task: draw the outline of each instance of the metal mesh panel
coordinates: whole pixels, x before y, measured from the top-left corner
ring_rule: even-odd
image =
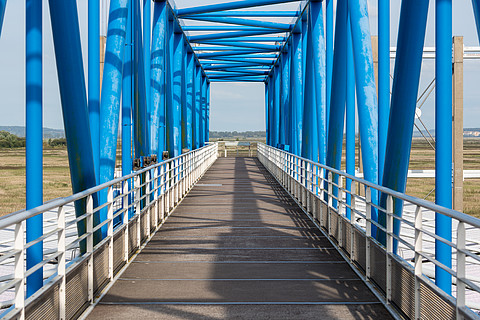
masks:
[[[327,228],[328,226],[328,221],[327,208],[328,208],[327,204],[322,201],[321,200],[321,205],[323,216],[321,217],[322,221],[321,222],[322,227]]]
[[[354,255],[354,259],[363,270],[366,270],[366,250],[365,235],[359,231],[360,230],[355,229],[354,234],[354,245],[353,243],[355,253]]]
[[[108,242],[101,246],[94,254],[93,261],[94,261],[93,266],[93,270],[94,276],[93,280],[94,284],[93,283],[94,292],[99,291],[106,282],[108,275]]]
[[[392,278],[392,300],[397,307],[410,319],[414,319],[415,315],[415,279],[413,274],[411,270],[409,270],[399,262],[394,259],[392,261],[392,274],[394,275]]]
[[[87,262],[85,261],[73,269],[67,274],[66,285],[66,318],[69,319],[75,318],[75,315],[82,311],[86,308],[88,299],[88,292],[87,281],[88,277]]]
[[[385,292],[386,290],[386,255],[385,251],[374,242],[370,240],[371,273],[371,277],[380,288]]]
[[[346,251],[349,256],[351,255],[351,246],[352,248],[351,233],[352,228],[350,224],[350,223],[344,223],[344,247]]]
[[[59,319],[59,301],[58,296],[59,288],[59,284],[55,284],[45,292],[41,296],[33,301],[26,307],[25,312],[25,319],[29,320],[33,320],[40,319],[38,320],[49,319]]]
[[[330,223],[331,223],[330,227],[330,231],[333,238],[338,242],[339,237],[338,239],[339,234],[338,229],[338,220],[339,218],[337,213],[334,209],[330,209]]]
[[[116,235],[115,236],[113,242],[113,263],[114,271],[117,271],[120,267],[124,265],[125,261],[124,260],[124,240],[125,230],[123,230]]]
[[[146,210],[141,216],[140,219],[140,235],[141,243],[143,242],[147,235],[146,228],[147,230],[147,220],[148,218]]]
[[[150,233],[154,232],[156,228],[155,219],[156,221],[155,217],[157,214],[156,206],[156,202],[155,200],[151,207],[150,216]],[[158,222],[158,219],[157,220]]]
[[[421,289],[421,319],[432,320],[448,320],[456,318],[456,308],[447,301],[442,298],[426,283],[421,280],[420,291]]]
[[[128,242],[129,256],[131,256],[137,249],[137,221],[138,217],[134,218],[136,219],[132,219],[129,223],[129,237]]]

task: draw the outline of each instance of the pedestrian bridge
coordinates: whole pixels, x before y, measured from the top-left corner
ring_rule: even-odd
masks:
[[[425,201],[400,194],[267,145],[258,144],[257,157],[223,157],[219,157],[217,144],[210,145],[72,196],[0,219],[0,229],[13,240],[2,242],[2,305],[4,318],[49,319],[130,319],[136,317],[179,319],[255,318],[260,319],[312,319],[316,318],[351,319],[423,318],[433,319],[476,318],[475,310],[479,297],[475,275],[478,241],[466,241],[466,235],[473,236],[480,227],[476,219],[447,210]],[[440,264],[434,257],[428,214],[437,210],[453,218],[457,224],[458,238],[450,244],[457,253],[457,265],[451,269]],[[444,268],[454,276],[457,300],[437,288],[425,270],[435,265]],[[24,220],[43,213],[49,222],[41,239],[23,242]],[[385,211],[389,222],[386,229],[370,218],[375,206],[369,196],[374,189],[387,194],[389,206]],[[45,245],[44,261],[26,271],[23,266],[25,250],[41,240]],[[44,284],[40,290],[25,300],[23,288],[26,278],[40,267],[44,267]],[[103,225],[93,226],[93,216],[104,208],[108,212],[105,224],[108,230],[106,238],[94,246],[95,233]],[[391,202],[398,199],[405,201],[404,218],[391,214]],[[387,247],[383,246],[371,236],[373,225],[387,233]],[[83,216],[76,217],[73,203],[85,201],[87,210]],[[107,202],[94,205],[93,197],[102,189],[108,193]],[[392,228],[394,219],[401,222],[402,231],[397,238]],[[76,224],[85,221],[86,233],[78,237]],[[393,252],[394,241],[403,250],[401,256]],[[352,191],[348,191],[341,181],[351,181]],[[469,306],[459,306],[460,294]],[[351,206],[346,202],[346,193],[352,197]],[[364,189],[366,197],[354,191]],[[406,212],[413,207],[415,213],[410,216]]]

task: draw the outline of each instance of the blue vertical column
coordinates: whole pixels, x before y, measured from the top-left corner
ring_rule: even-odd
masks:
[[[194,91],[194,74],[195,64],[194,57],[193,53],[189,52],[187,56],[187,61],[186,84],[186,96],[187,102],[185,107],[186,111],[186,148],[190,150],[194,149],[193,148],[192,140],[193,130],[193,111],[195,103]]]
[[[291,97],[290,90],[290,57],[288,49],[288,45],[286,45],[286,49],[282,53],[282,111],[281,116],[283,145],[285,150],[288,151],[290,150],[290,135],[289,137],[290,125],[289,117],[290,111],[290,101]]]
[[[43,90],[42,73],[42,0],[26,0],[26,41],[25,45],[26,53],[26,208],[31,209],[41,205],[43,201],[43,130],[42,94]],[[26,242],[33,241],[43,235],[43,215],[41,214],[27,220],[26,225]],[[26,259],[27,269],[32,268],[43,260],[43,242],[40,242],[26,249]],[[27,278],[27,297],[30,296],[43,286],[43,268],[41,268]]]
[[[172,152],[170,157],[175,157],[180,155],[182,146],[181,135],[181,119],[182,97],[182,84],[183,56],[184,42],[182,33],[174,33],[174,42],[173,65],[172,74],[173,72],[173,104],[171,112],[171,126],[172,130],[170,139],[171,139]]]
[[[347,20],[347,36],[346,81],[346,172],[355,177],[355,76],[351,29],[350,16],[348,13]],[[346,187],[348,191],[351,191],[351,180],[347,179]],[[346,199],[348,204],[351,205],[351,194],[347,193]],[[350,208],[347,208],[346,213],[347,219],[350,219],[351,213]]]
[[[207,81],[206,99],[206,142],[209,142],[209,138],[210,126],[209,128],[210,120],[210,83],[211,82]]]
[[[293,79],[293,97],[292,95],[293,102],[292,107],[293,111],[292,124],[292,152],[297,155],[300,155],[302,143],[302,131],[303,109],[303,77],[302,46],[302,34],[294,31],[293,36],[293,43],[292,41],[293,52],[291,76]]]
[[[208,129],[207,124],[207,98],[208,100],[207,93],[208,90],[207,85],[207,78],[203,73],[202,76],[202,146],[205,146],[205,142],[207,141],[207,133]]]
[[[334,8],[333,0],[326,0],[325,4],[326,8],[325,30],[326,32],[325,41],[326,39],[326,104],[327,108],[326,113],[326,124],[327,122],[326,132],[328,132],[329,117],[330,111],[331,102],[332,82],[333,67],[334,45],[333,47],[334,39],[334,34],[333,11],[334,13],[333,6]]]
[[[348,0],[348,8],[351,19],[351,29],[352,35],[356,82],[357,104],[359,119],[361,146],[365,179],[373,183],[378,183],[378,108],[373,59],[368,11],[367,0]],[[378,198],[378,193],[372,190],[372,202],[377,204]],[[375,222],[377,218],[376,210],[372,210],[372,218]],[[372,227],[372,235],[376,236],[376,228]]]
[[[280,87],[279,108],[278,139],[279,139],[278,143],[278,147],[283,149],[285,144],[285,122],[286,120],[284,116],[285,108],[285,99],[284,84],[286,76],[284,68],[285,60],[284,56],[280,52],[278,62],[279,67]]]
[[[90,125],[93,152],[96,176],[97,181],[99,181],[100,167],[99,159],[100,155],[100,101],[100,11],[99,0],[88,0],[88,102]]]
[[[174,56],[175,49],[174,40],[174,22],[168,14],[167,19],[167,34],[166,38],[167,48],[166,59],[167,63],[166,82],[166,149],[169,153],[169,157],[173,157],[175,145],[174,142],[174,99],[173,84]]]
[[[435,128],[436,136],[435,145],[436,149],[435,154],[435,200],[436,204],[448,208],[452,208],[452,0],[436,0],[436,17],[435,21],[436,29],[435,35],[436,47],[436,53],[435,68],[436,72],[435,109]],[[435,233],[448,241],[452,241],[452,219],[436,212],[435,221]],[[450,246],[436,239],[435,244],[435,256],[438,261],[448,267],[452,267],[452,250]],[[446,271],[437,266],[435,268],[435,281],[437,285],[447,293],[451,295],[452,280],[452,276]]]
[[[198,64],[195,68],[195,108],[194,112],[195,116],[195,121],[194,148],[196,149],[200,148],[200,139],[201,133],[200,135],[201,126],[200,122],[201,118],[201,69],[199,65]]]
[[[150,154],[150,146],[148,133],[148,116],[146,92],[146,84],[144,58],[141,23],[141,13],[139,1],[134,1],[133,7],[134,11],[134,92],[134,104],[133,108],[134,130],[135,154],[136,159]]]
[[[403,0],[401,8],[394,74],[391,105],[388,129],[387,144],[384,173],[381,185],[404,194],[406,186],[411,147],[417,97],[422,61],[423,49],[428,12],[429,1]],[[401,216],[403,205],[401,201],[394,200],[394,214]],[[380,224],[386,227],[386,218],[384,213],[380,211],[378,219]],[[379,232],[377,239],[384,244],[386,243],[385,232]],[[387,195],[381,194],[381,207],[386,208]],[[394,231],[397,235],[400,230],[400,223],[394,220]],[[394,250],[397,247],[394,242]]]
[[[72,184],[72,190],[74,194],[83,191],[96,185],[96,179],[91,140],[86,89],[82,55],[77,6],[75,1],[49,0],[50,15],[55,52],[59,86],[61,99],[65,132],[66,137],[70,172]],[[86,203],[83,199],[75,202],[75,213],[77,217],[85,215]],[[80,236],[86,232],[84,220],[77,223],[77,231]],[[94,223],[100,222],[98,213],[93,216]],[[81,253],[85,252],[85,242],[80,243]],[[97,200],[95,195],[93,199],[95,205]]]
[[[304,102],[302,149],[302,156],[316,162],[318,161],[318,144],[317,121],[317,110],[315,86],[315,66],[313,60],[314,56],[313,51],[313,44],[311,28],[311,19],[308,19],[306,28],[306,37],[303,44],[307,43],[304,47],[304,52],[306,53],[304,61],[305,61]]]
[[[388,128],[390,105],[390,0],[378,0],[378,144],[379,152],[378,150],[379,162],[378,166],[379,172],[378,177],[380,185],[383,176]]]
[[[149,134],[153,124],[154,119],[152,103],[151,88],[151,39],[152,31],[151,29],[152,25],[151,4],[152,0],[144,0],[143,3],[143,55],[145,82],[146,107],[147,113],[147,133]]]
[[[312,20],[312,37],[313,55],[315,83],[315,96],[317,108],[317,123],[318,145],[318,161],[322,164],[326,164],[327,134],[327,112],[326,91],[327,74],[326,65],[326,50],[324,30],[322,6],[322,1],[318,0],[315,0],[310,2],[310,8],[311,12],[310,16]]]
[[[205,97],[204,94],[204,80],[203,82],[204,77],[202,69],[200,67],[199,72],[199,123],[199,147],[203,147],[204,145],[204,132],[203,105],[203,101]]]
[[[269,145],[269,139],[270,135],[269,128],[269,88],[268,77],[265,83],[265,122],[266,140],[266,144]]]
[[[328,137],[327,156],[326,160],[327,166],[338,169],[341,168],[345,112],[346,92],[346,75],[347,21],[347,0],[339,0],[337,4],[336,19],[335,45],[333,65],[332,88],[328,132]]]
[[[152,122],[150,129],[151,131],[150,138],[151,142],[152,154],[157,154],[161,159],[161,153],[165,150],[166,108],[166,31],[167,26],[166,7],[166,1],[158,1],[154,3],[153,30],[153,36],[151,58],[151,68]]]
[[[188,140],[187,133],[188,129],[187,120],[187,87],[186,89],[187,83],[186,77],[187,69],[187,51],[188,49],[185,42],[183,42],[182,57],[182,61],[181,84],[181,88],[182,92],[181,97],[181,142],[182,153],[185,148],[187,148]]]
[[[268,100],[268,107],[269,113],[268,111],[269,119],[269,129],[268,127],[269,134],[269,138],[268,143],[270,146],[274,146],[274,125],[273,121],[274,117],[274,76],[270,73],[268,82],[269,90],[268,88],[269,93]]]
[[[129,175],[132,171],[133,167],[132,158],[133,158],[132,151],[132,106],[133,70],[133,34],[132,30],[133,26],[133,18],[132,1],[129,1],[128,6],[128,12],[126,34],[124,58],[123,59],[123,73],[122,96],[122,108],[121,112],[122,116],[122,145],[121,143],[122,151],[122,176]],[[131,204],[132,196],[130,193],[128,201],[125,205]],[[129,210],[128,215],[129,220],[133,215],[133,210]],[[129,180],[129,191],[132,187],[132,183]]]
[[[274,66],[274,112],[273,125],[274,147],[278,149],[280,142],[280,131],[281,97],[281,72],[280,74],[281,69],[278,63]]]
[[[103,74],[101,103],[99,124],[100,124],[100,150],[99,178],[98,183],[102,184],[114,179],[119,121],[120,119],[120,103],[124,81],[123,74],[123,64],[118,62],[124,62],[125,44],[127,31],[128,11],[128,0],[116,0],[111,2],[107,35],[104,70]],[[99,241],[107,235],[108,226],[104,225],[101,229],[101,235],[97,234],[95,240]],[[107,200],[107,189],[99,191],[100,203],[105,203]],[[107,220],[107,210],[103,209],[99,213],[100,222]]]

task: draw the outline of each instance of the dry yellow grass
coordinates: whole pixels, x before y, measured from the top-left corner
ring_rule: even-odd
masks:
[[[0,149],[0,215],[4,215],[25,208],[25,203],[26,199],[25,192],[26,185],[25,176],[25,148],[17,149]],[[71,188],[70,176],[66,149],[46,149],[44,151],[44,198],[44,202],[55,198],[68,196],[72,193]]]

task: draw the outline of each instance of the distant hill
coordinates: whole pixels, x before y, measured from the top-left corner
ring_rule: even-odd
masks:
[[[48,139],[63,138],[66,136],[65,135],[64,131],[59,129],[43,128],[43,139]],[[26,135],[26,131],[24,126],[0,126],[0,131],[6,131],[15,135],[19,137],[25,137]]]
[[[231,132],[227,131],[210,131],[210,138],[213,139],[261,139],[266,137],[266,135],[265,131],[251,131],[239,132],[235,131]]]

